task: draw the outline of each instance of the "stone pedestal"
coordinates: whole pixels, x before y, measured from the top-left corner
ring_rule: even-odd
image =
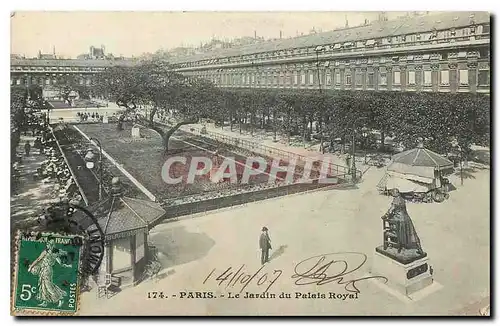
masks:
[[[374,255],[371,271],[372,275],[378,275],[386,277],[388,280],[387,285],[405,296],[409,296],[429,286],[433,283],[433,277],[431,273],[431,267],[427,256],[405,263],[398,262],[397,260],[381,253],[377,250]]]
[[[131,130],[132,136],[132,138],[140,138],[140,128],[138,126],[134,126]]]

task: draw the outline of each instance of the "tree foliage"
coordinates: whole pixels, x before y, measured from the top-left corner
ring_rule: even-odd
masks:
[[[110,67],[102,74],[96,84],[98,92],[112,99],[120,106],[133,111],[141,104],[152,107],[148,121],[149,125],[160,133],[164,140],[165,150],[168,150],[168,140],[175,130],[182,125],[197,122],[201,118],[212,119],[222,126],[228,121],[232,129],[235,122],[241,127],[245,122],[253,133],[255,127],[271,127],[276,134],[281,132],[287,135],[300,134],[307,140],[317,131],[326,142],[340,137],[347,143],[352,136],[358,137],[360,129],[376,130],[381,133],[382,147],[386,136],[392,136],[396,141],[410,148],[415,146],[418,138],[423,138],[425,147],[443,153],[449,152],[453,140],[457,140],[462,148],[469,148],[471,144],[489,145],[490,105],[489,95],[459,93],[455,94],[398,92],[343,91],[295,89],[230,89],[218,88],[208,80],[184,76],[172,70],[169,64],[158,58],[153,58],[133,67]],[[167,132],[157,126],[153,118],[157,113],[175,116],[179,123]],[[313,129],[313,122],[318,127]]]

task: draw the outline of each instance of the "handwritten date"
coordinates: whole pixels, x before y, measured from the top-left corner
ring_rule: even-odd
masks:
[[[242,285],[239,292],[242,293],[252,282],[260,286],[266,286],[264,293],[269,291],[269,290],[282,274],[282,270],[275,270],[271,273],[263,272],[265,265],[260,268],[254,273],[245,271],[245,264],[242,264],[237,271],[233,267],[229,267],[221,273],[217,274],[215,268],[208,274],[203,283],[204,284],[215,277],[215,281],[221,286],[225,285],[226,289]]]

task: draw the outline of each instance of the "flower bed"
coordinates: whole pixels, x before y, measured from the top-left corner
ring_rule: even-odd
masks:
[[[82,135],[69,125],[60,125],[54,129],[54,134],[58,140],[62,150],[77,180],[84,192],[90,205],[98,200],[99,188],[99,175],[98,171],[94,171],[86,168],[86,163],[84,157],[88,148],[96,149],[85,140]],[[129,180],[125,178],[117,168],[103,156],[103,198],[109,194],[109,188],[112,178],[116,176],[121,178],[123,187],[127,196],[139,198],[146,198]]]
[[[185,198],[190,196],[203,197],[219,196],[221,193],[241,191],[238,189],[247,187],[240,184],[232,184],[228,182],[214,183],[205,176],[196,177],[195,182],[191,184],[184,181],[178,184],[168,184],[161,178],[162,167],[169,156],[180,156],[186,158],[188,163],[192,157],[199,156],[213,158],[212,152],[217,151],[221,157],[229,157],[241,162],[246,162],[247,156],[259,156],[249,152],[237,153],[235,149],[215,142],[210,143],[203,139],[179,131],[170,141],[170,151],[168,155],[164,156],[162,141],[159,135],[155,132],[145,128],[141,128],[141,138],[131,138],[131,124],[125,126],[124,130],[118,131],[114,124],[97,124],[95,125],[78,125],[78,128],[88,136],[99,139],[105,151],[124,167],[127,171],[159,199],[171,201],[178,197]],[[256,186],[267,187],[268,176],[264,174],[250,177],[248,187]],[[175,176],[182,175],[187,178],[187,171],[179,170]],[[241,174],[237,177],[241,179]]]

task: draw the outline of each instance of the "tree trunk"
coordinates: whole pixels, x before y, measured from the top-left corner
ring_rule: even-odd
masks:
[[[276,142],[277,138],[277,126],[276,115],[276,111],[277,110],[273,109],[273,120],[272,124],[273,130],[273,141]]]
[[[311,114],[309,117],[309,124],[310,122],[309,131],[309,135],[312,135],[313,131],[313,117]]]
[[[233,125],[234,115],[232,111],[231,110],[230,117],[230,131],[233,131]]]
[[[305,115],[303,115],[302,120],[302,131],[303,131],[302,135],[302,139],[304,147],[305,147],[306,143],[306,136],[308,127],[307,124],[307,119]]]
[[[178,130],[181,126],[189,124],[193,124],[197,122],[197,121],[198,120],[194,119],[192,120],[188,120],[182,121],[178,123],[166,132],[162,129],[159,127],[153,125],[151,128],[152,129],[158,132],[162,138],[163,142],[164,150],[164,155],[168,154],[169,148],[169,140],[176,130]]]
[[[289,112],[287,120],[288,118],[287,135],[287,144],[290,145],[291,137],[291,119],[292,121],[291,116],[291,115]]]
[[[238,116],[239,126],[239,133],[242,134],[242,117],[240,116]]]
[[[381,135],[381,144],[380,148],[383,152],[385,149],[385,133],[382,129],[380,133]]]
[[[149,119],[149,125],[151,128],[154,127],[154,116],[156,113],[158,109],[158,107],[157,106],[153,106],[153,107],[150,112]]]
[[[251,112],[250,118],[250,122],[251,136],[255,135],[254,134],[255,120],[256,116],[255,118],[255,112]]]

